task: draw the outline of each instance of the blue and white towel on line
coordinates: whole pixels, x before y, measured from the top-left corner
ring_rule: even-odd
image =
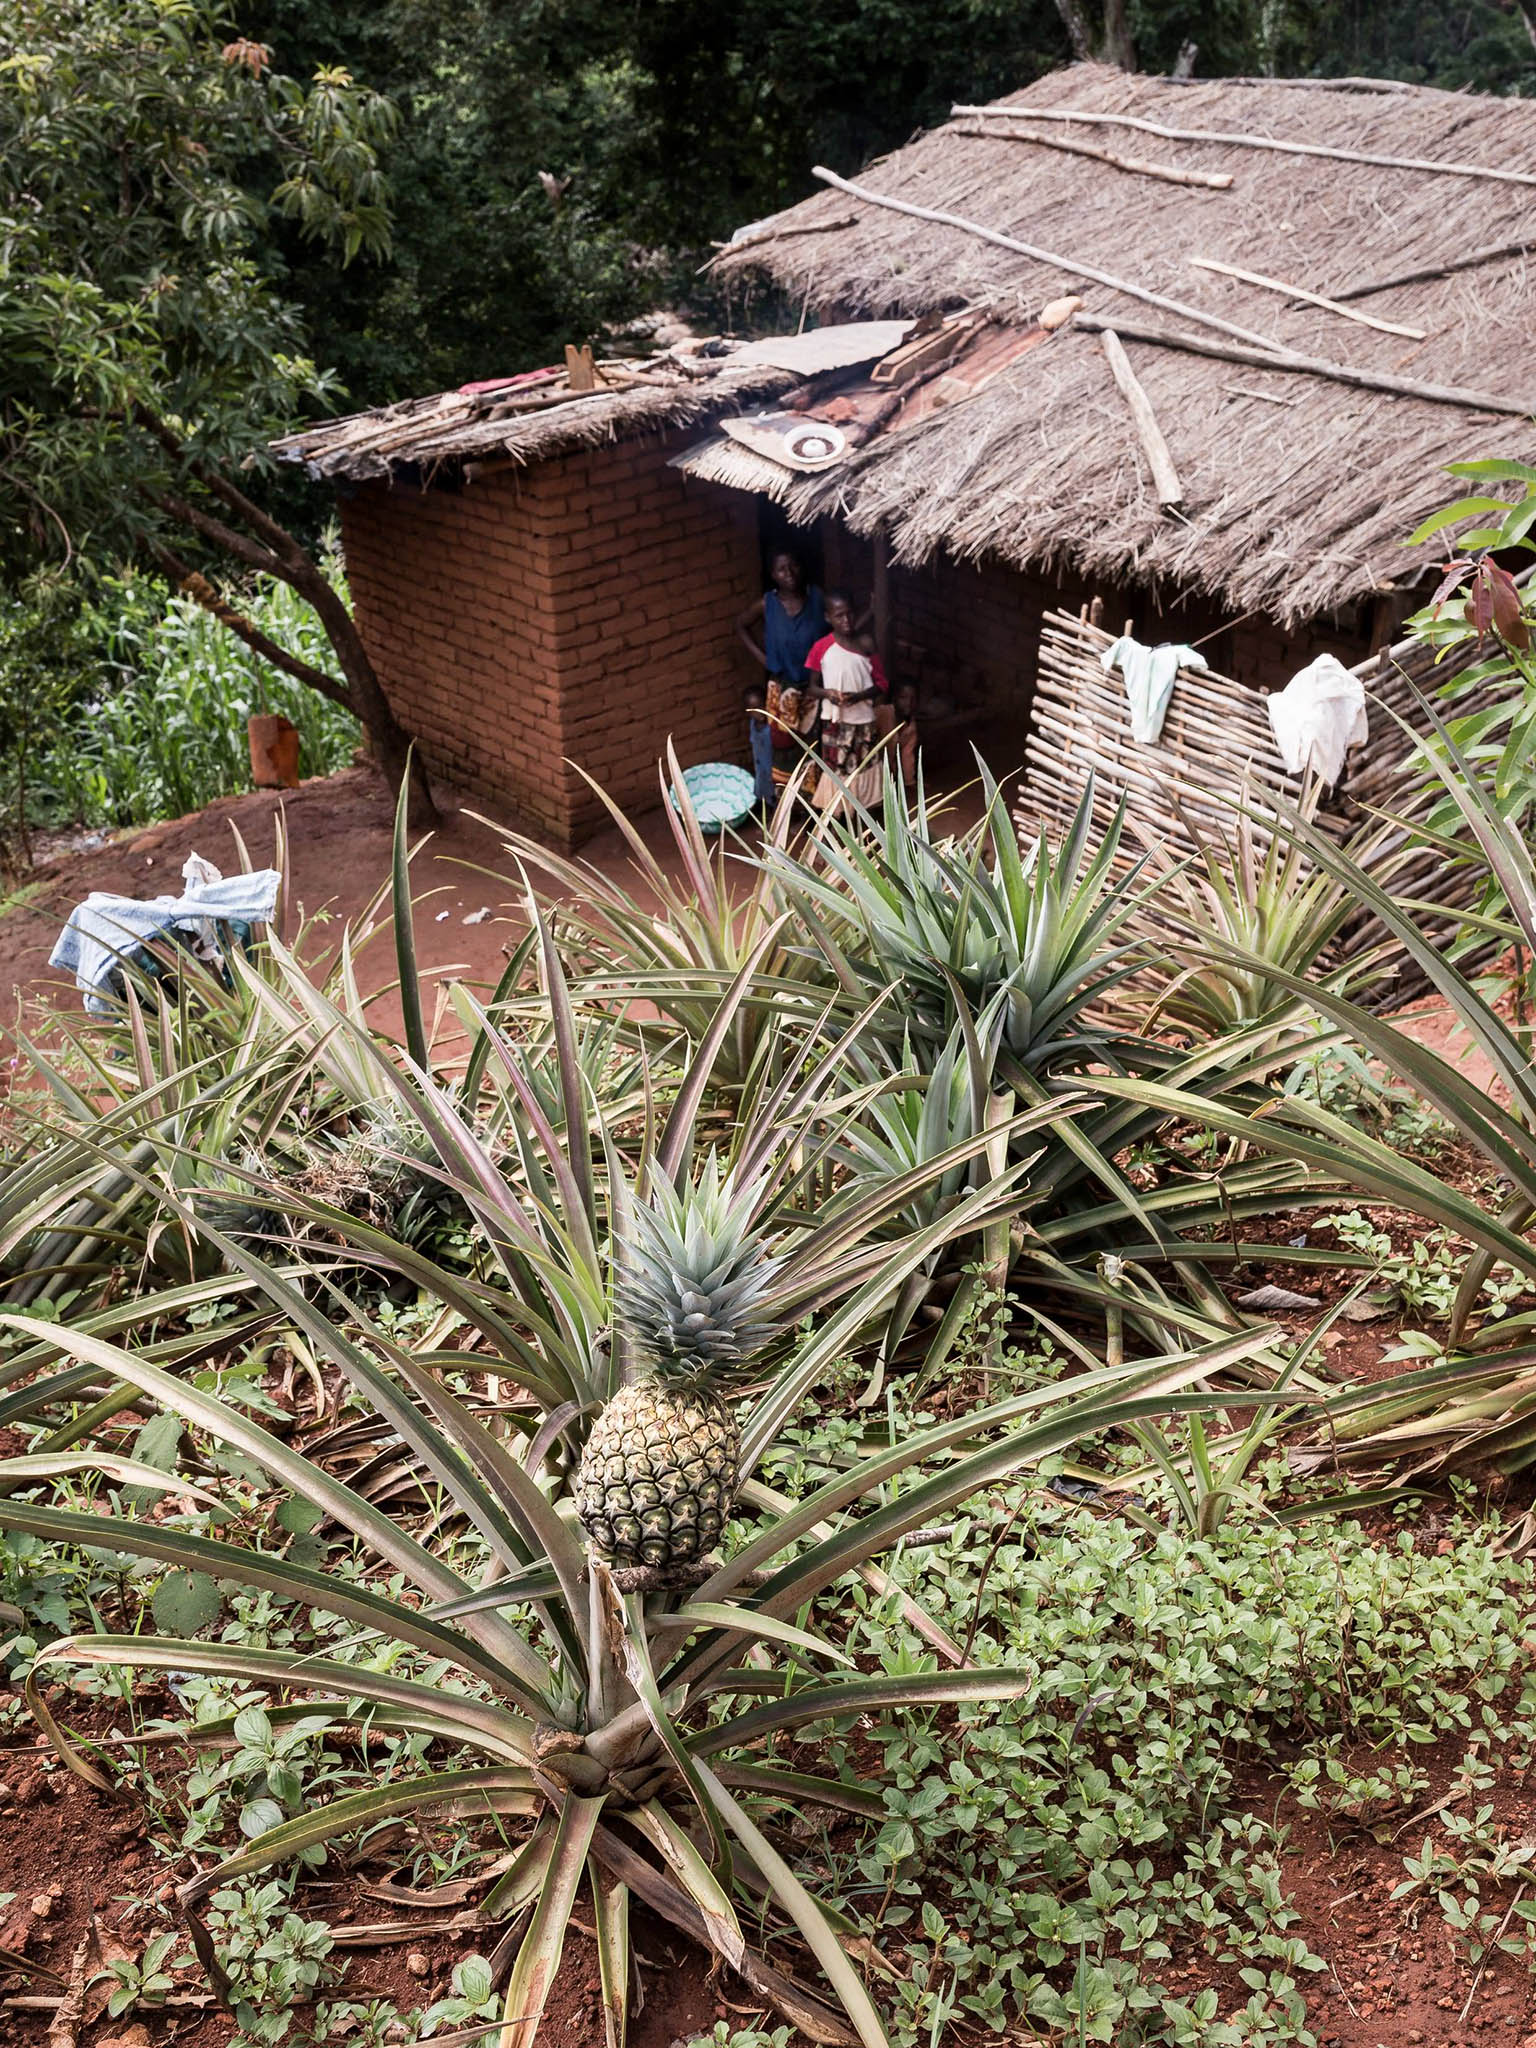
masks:
[[[72,912],[53,949],[49,965],[74,974],[88,1011],[98,1015],[110,1013],[113,978],[144,943],[174,931],[187,935],[199,957],[215,958],[218,952],[217,925],[236,922],[252,925],[272,921],[281,882],[280,871],[269,869],[223,877],[213,865],[194,853],[183,866],[184,892],[179,896],[164,895],[148,901],[105,892],[93,892]]]
[[[1209,664],[1196,648],[1181,644],[1144,645],[1131,636],[1122,636],[1102,652],[1101,663],[1106,672],[1118,667],[1122,673],[1129,705],[1132,736],[1138,743],[1155,744],[1160,738],[1170,699],[1180,669],[1206,670]]]

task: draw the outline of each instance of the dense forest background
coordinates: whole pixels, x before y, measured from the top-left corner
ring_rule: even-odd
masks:
[[[369,404],[527,366],[663,303],[715,314],[696,273],[713,239],[807,194],[817,161],[846,172],[946,117],[951,102],[1013,91],[1074,54],[1068,22],[1093,29],[1093,10],[1067,0],[610,0],[269,0],[240,9],[241,32],[271,46],[275,65],[298,78],[338,62],[395,103],[402,121],[386,162],[395,222],[392,257],[345,270],[292,235],[276,257],[288,266],[318,360],[336,368],[354,404]],[[1196,74],[1377,75],[1462,89],[1536,92],[1536,46],[1524,12],[1507,0],[1130,0],[1125,23],[1139,69],[1165,72],[1192,40]]]

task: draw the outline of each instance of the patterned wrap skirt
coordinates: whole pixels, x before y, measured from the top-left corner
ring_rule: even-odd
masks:
[[[819,809],[829,812],[848,797],[868,809],[880,800],[882,781],[880,759],[871,759],[881,736],[874,720],[854,724],[824,718],[820,727],[818,751],[826,772],[819,775],[814,800]]]

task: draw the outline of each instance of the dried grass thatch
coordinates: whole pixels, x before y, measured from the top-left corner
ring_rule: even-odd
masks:
[[[1536,456],[1536,427],[1521,419],[1343,386],[1314,375],[1221,362],[1134,340],[1127,348],[1165,434],[1185,489],[1187,521],[1160,508],[1131,421],[1096,335],[1067,327],[963,403],[864,448],[850,464],[813,482],[784,478],[776,490],[795,513],[834,512],[862,533],[885,529],[897,561],[918,562],[936,551],[1113,581],[1157,579],[1292,624],[1418,576],[1425,564],[1402,537],[1445,496],[1444,463],[1480,453]],[[1171,141],[1113,128],[1006,120],[962,118],[861,173],[869,189],[972,219],[1174,297],[1315,357],[1536,402],[1526,343],[1536,299],[1536,264],[1517,247],[1532,219],[1532,184],[1273,153],[1229,143]],[[1024,323],[1063,291],[1081,291],[1093,315],[1200,333],[1127,297],[953,229],[891,213],[832,190],[755,226],[717,259],[717,271],[748,289],[756,278],[794,295],[824,320],[913,314],[970,301]],[[1132,113],[1167,125],[1288,138],[1362,152],[1536,174],[1536,104],[1427,90],[1225,81],[1186,85],[1075,65],[998,104]],[[1333,297],[1372,279],[1452,261],[1483,245],[1504,249],[1495,259],[1350,302],[1428,336],[1419,344],[1191,265],[1202,254]],[[1229,189],[1177,186],[1018,136],[1069,138],[1176,167],[1232,174]]]

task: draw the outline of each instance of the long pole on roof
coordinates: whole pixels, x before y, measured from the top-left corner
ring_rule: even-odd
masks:
[[[951,118],[985,116],[1038,121],[1076,122],[1124,127],[1169,140],[1210,143],[1421,172],[1536,186],[1536,174],[1458,161],[1417,158],[1367,152],[1339,146],[1268,137],[1249,133],[1180,128],[1135,116],[1069,108],[1039,108],[1031,106],[978,106],[955,104],[951,109]]]
[[[1269,370],[1312,375],[1358,388],[1446,404],[1465,411],[1482,411],[1529,419],[1536,415],[1536,400],[1483,391],[1470,387],[1444,385],[1292,352],[1277,357],[1224,342],[1214,342],[1202,336],[1177,334],[1120,319],[1111,322],[1083,310],[1074,314],[1074,325],[1087,332],[1101,333],[1111,324],[1120,337]]]
[[[1536,402],[1455,386],[1444,386],[1314,357],[1185,304],[960,216],[875,193],[842,178],[821,166],[812,175],[867,203],[949,227],[1107,287],[1233,337],[1248,346],[1240,350],[1208,342],[1199,336],[1181,336],[1079,313],[1076,324],[1095,333],[1112,324],[1122,336],[1268,368],[1312,374],[1362,388],[1421,398],[1465,408],[1527,417],[1536,412]]]
[[[825,167],[816,166],[812,176],[865,203],[955,229],[1067,273],[1095,283],[1272,353],[1287,353],[1289,345],[1269,335],[1237,325],[1190,304],[1166,296],[1085,263],[1039,247],[961,216],[881,194],[839,176]]]

